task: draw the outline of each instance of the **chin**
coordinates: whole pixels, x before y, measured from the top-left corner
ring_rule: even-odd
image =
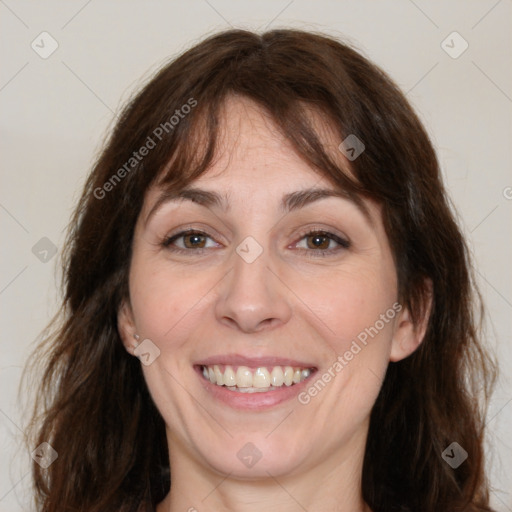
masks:
[[[285,443],[282,436],[277,436],[272,440],[266,437],[269,433],[261,433],[232,439],[224,446],[218,446],[215,450],[209,449],[202,460],[207,462],[214,470],[224,475],[230,474],[230,478],[241,479],[254,479],[283,476],[294,473],[303,466],[306,456],[303,443],[300,443],[302,454],[298,453],[296,443]]]

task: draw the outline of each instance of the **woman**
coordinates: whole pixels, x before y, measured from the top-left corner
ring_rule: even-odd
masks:
[[[425,130],[400,91],[384,73],[348,46],[323,35],[293,30],[277,30],[261,34],[232,29],[206,39],[163,68],[126,107],[87,182],[71,226],[64,265],[65,280],[64,309],[34,358],[47,365],[34,416],[34,445],[39,451],[33,465],[38,511],[249,511],[279,506],[279,510],[338,511],[490,511],[482,445],[485,407],[495,369],[479,342],[469,256],[445,194],[436,157]]]

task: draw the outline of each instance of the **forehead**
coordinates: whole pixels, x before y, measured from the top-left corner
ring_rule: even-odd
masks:
[[[146,217],[161,204],[176,199],[187,199],[208,207],[215,206],[227,210],[232,202],[245,201],[248,209],[248,197],[253,205],[260,200],[268,205],[269,198],[279,202],[281,211],[290,211],[324,197],[341,197],[351,200],[368,217],[368,206],[361,198],[349,193],[309,164],[280,129],[273,117],[254,101],[246,97],[229,96],[219,108],[219,128],[215,156],[208,169],[182,189],[177,190],[167,186],[153,186],[146,195],[145,210]],[[340,137],[334,128],[319,111],[304,105],[309,120],[324,149],[345,175],[356,182],[349,163],[338,148]]]
[[[217,150],[221,154],[226,150],[231,154],[238,149],[264,151],[284,155],[290,158],[294,156],[301,159],[291,141],[285,137],[278,126],[274,117],[254,101],[248,98],[239,96],[228,96],[221,106],[219,111],[220,131]],[[349,162],[337,148],[342,136],[321,112],[304,103],[299,103],[300,107],[304,110],[308,121],[321,142],[325,151],[343,168],[346,173],[354,177],[351,172]],[[239,157],[243,158],[244,154],[239,152]]]
[[[305,187],[320,184],[331,189],[337,187],[317,169],[313,168],[299,153],[291,141],[284,135],[273,117],[254,101],[245,97],[229,96],[221,106],[219,112],[219,128],[214,160],[208,169],[193,182],[197,183],[225,186],[236,183],[238,187],[250,188],[254,190],[265,187],[269,194],[275,188],[279,188],[286,182],[300,184]],[[339,137],[332,128],[319,113],[310,108],[308,112],[308,117],[324,148],[349,177],[354,178],[347,161],[338,148]]]

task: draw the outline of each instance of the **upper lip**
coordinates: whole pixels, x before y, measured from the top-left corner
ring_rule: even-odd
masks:
[[[254,357],[250,357],[238,354],[224,354],[222,355],[214,355],[194,363],[197,365],[207,366],[220,365],[244,366],[256,368],[258,367],[279,366],[286,366],[306,368],[317,368],[312,363],[293,359],[274,356]]]

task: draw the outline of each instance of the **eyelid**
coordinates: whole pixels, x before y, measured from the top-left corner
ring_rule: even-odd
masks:
[[[349,238],[344,234],[330,228],[323,227],[319,226],[310,226],[299,232],[298,236],[300,241],[306,236],[310,236],[314,234],[321,234],[326,237],[338,241],[343,247],[347,248],[351,246],[351,242]]]
[[[168,248],[171,242],[184,237],[188,235],[195,234],[203,236],[212,240],[216,241],[213,235],[207,232],[200,229],[189,227],[190,228],[184,227],[171,234],[165,236],[161,244],[166,248]],[[200,252],[206,248],[190,249],[183,249],[177,246],[176,251],[182,250],[188,252],[197,251],[195,252]]]
[[[291,244],[293,248],[304,239],[315,235],[326,238],[337,243],[339,247],[332,249],[310,249],[296,248],[297,251],[312,257],[318,257],[336,255],[342,251],[351,248],[351,242],[347,236],[343,234],[338,234],[331,229],[319,226],[308,226],[295,235],[296,241]],[[207,232],[192,225],[190,226],[183,226],[179,228],[171,234],[165,237],[161,244],[165,248],[176,253],[190,253],[198,255],[212,248],[210,247],[186,248],[171,246],[171,243],[188,235],[196,234],[212,240],[217,244],[216,237]]]
[[[340,257],[342,253],[350,249],[352,245],[351,242],[347,236],[334,233],[332,230],[320,227],[312,227],[310,226],[298,235],[298,241],[293,243],[294,247],[307,237],[318,236],[325,238],[338,244],[337,247],[329,249],[309,249],[298,248],[294,249],[308,258],[317,259],[323,259],[331,257]]]
[[[223,239],[225,238],[221,235],[214,229],[209,226],[204,228],[199,224],[196,223],[188,225],[183,225],[175,229],[169,234],[165,234],[164,240],[167,240],[175,236],[179,235],[183,235],[189,233],[197,233],[212,238]]]

